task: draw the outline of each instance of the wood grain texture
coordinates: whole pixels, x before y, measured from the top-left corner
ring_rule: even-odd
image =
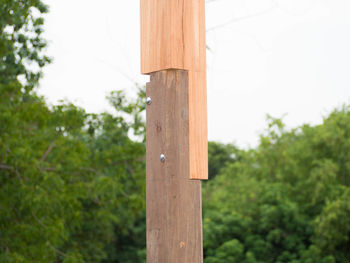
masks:
[[[147,221],[147,263],[203,263],[202,234],[201,181],[189,179],[190,167],[188,94],[188,72],[180,70],[167,70],[151,74],[151,82],[147,84],[146,95],[152,98],[152,104],[147,105],[146,138],[146,199]],[[165,153],[166,159],[164,163],[160,161],[160,153]]]
[[[205,31],[205,0],[141,0],[141,73],[146,74],[168,69],[179,69],[188,70],[189,74],[188,98],[189,102],[188,110],[189,114],[189,123],[190,173],[190,179],[200,179],[204,180],[208,179],[207,126],[207,104],[206,81],[206,54]]]
[[[206,65],[205,23],[205,0],[141,0],[141,72],[145,74],[166,69],[183,69],[197,71],[206,71]]]
[[[189,119],[189,138],[190,160],[190,179],[207,180],[208,178],[208,144],[207,121],[207,97],[206,88],[199,88],[202,87],[206,87],[206,72],[204,71],[199,72],[193,71],[189,71],[189,93],[188,97]]]

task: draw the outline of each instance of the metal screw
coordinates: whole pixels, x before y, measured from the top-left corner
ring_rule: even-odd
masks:
[[[149,105],[153,102],[152,101],[151,97],[147,97],[146,100],[147,105]]]
[[[161,162],[165,162],[166,158],[164,154],[161,154],[160,156],[160,160]]]

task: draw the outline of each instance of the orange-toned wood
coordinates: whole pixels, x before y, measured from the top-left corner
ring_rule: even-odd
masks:
[[[205,0],[141,0],[141,72],[145,74],[168,69],[177,69],[188,70],[189,84],[188,106],[189,120],[190,175],[190,179],[208,179],[207,142],[207,105],[206,82],[206,53],[205,30]]]
[[[205,0],[141,0],[141,72],[145,74],[166,69],[183,69],[197,71],[206,71],[206,65],[205,23]]]
[[[190,179],[208,180],[208,146],[207,123],[207,105],[206,82],[206,72],[204,71],[196,72],[198,71],[189,71],[189,105],[188,103],[189,111],[189,138],[190,160]]]

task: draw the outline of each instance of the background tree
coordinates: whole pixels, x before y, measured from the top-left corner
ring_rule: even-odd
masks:
[[[230,144],[224,144],[216,142],[209,142],[208,145],[208,156],[209,174],[209,178],[212,179],[217,175],[220,173],[221,169],[225,167],[228,163],[234,162],[238,157],[239,159],[239,150],[234,146]]]
[[[50,61],[43,52],[46,44],[41,37],[44,13],[49,9],[40,1],[0,0],[0,217],[0,262],[47,263],[103,262],[110,263],[129,263],[145,262],[145,198],[144,89],[140,89],[136,100],[128,100],[122,91],[115,91],[107,98],[116,111],[112,113],[90,114],[68,102],[62,102],[58,105],[50,106],[35,92],[41,76],[40,68]],[[260,139],[260,143],[256,148],[244,150],[228,145],[213,142],[209,142],[209,168],[211,180],[203,186],[205,263],[268,263],[272,262],[313,263],[349,263],[350,227],[350,106],[335,110],[318,126],[305,125],[292,130],[286,130],[281,120],[268,117],[268,128]]]
[[[205,185],[204,200],[204,232],[205,262],[211,263],[218,262],[318,262],[348,262],[350,257],[348,249],[350,233],[349,210],[349,188],[350,166],[348,165],[350,157],[350,114],[349,107],[344,107],[331,113],[329,117],[325,118],[323,124],[313,127],[306,125],[287,132],[281,120],[269,118],[269,126],[266,134],[261,136],[261,144],[255,149],[240,152],[240,160],[229,164],[223,169],[219,176]]]
[[[19,77],[25,84],[25,88],[29,91],[37,84],[41,74],[40,69],[51,60],[46,56],[41,53],[46,46],[46,41],[42,39],[41,34],[43,31],[42,27],[44,22],[43,15],[48,11],[48,7],[41,0],[0,0],[0,59],[1,63],[0,68],[0,84],[9,84],[18,81]]]
[[[133,127],[123,116],[114,116],[110,114],[90,115],[71,104],[63,104],[50,109],[38,96],[25,94],[11,88],[1,95],[0,128],[0,208],[0,240],[0,262],[98,262],[107,257],[106,245],[115,240],[114,230],[126,236],[136,221],[143,217],[144,205],[144,143],[130,140],[129,133]],[[132,115],[123,111],[124,104],[117,109],[119,113]],[[120,94],[111,98],[125,100]],[[127,104],[134,109],[135,105]]]
[[[48,106],[43,98],[35,93],[41,74],[40,70],[49,60],[43,53],[46,43],[41,37],[44,13],[49,10],[41,1],[0,0],[0,62],[0,185],[0,262],[99,262],[107,257],[106,246],[116,240],[126,245],[126,238],[132,226],[144,217],[144,145],[143,140],[144,126],[141,115],[143,108],[143,92],[135,102],[128,101],[122,92],[114,92],[109,99],[116,111],[114,114],[88,114],[82,109],[66,101],[56,106]]]

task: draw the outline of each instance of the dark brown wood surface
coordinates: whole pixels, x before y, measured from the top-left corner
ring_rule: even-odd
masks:
[[[188,72],[181,70],[165,70],[151,74],[151,80],[146,87],[146,95],[152,99],[152,103],[147,106],[146,139],[146,195],[147,217],[147,263],[203,263],[202,236],[201,180],[189,180],[190,165],[189,150],[188,78]],[[161,163],[160,158],[161,153],[166,156],[166,160]]]

